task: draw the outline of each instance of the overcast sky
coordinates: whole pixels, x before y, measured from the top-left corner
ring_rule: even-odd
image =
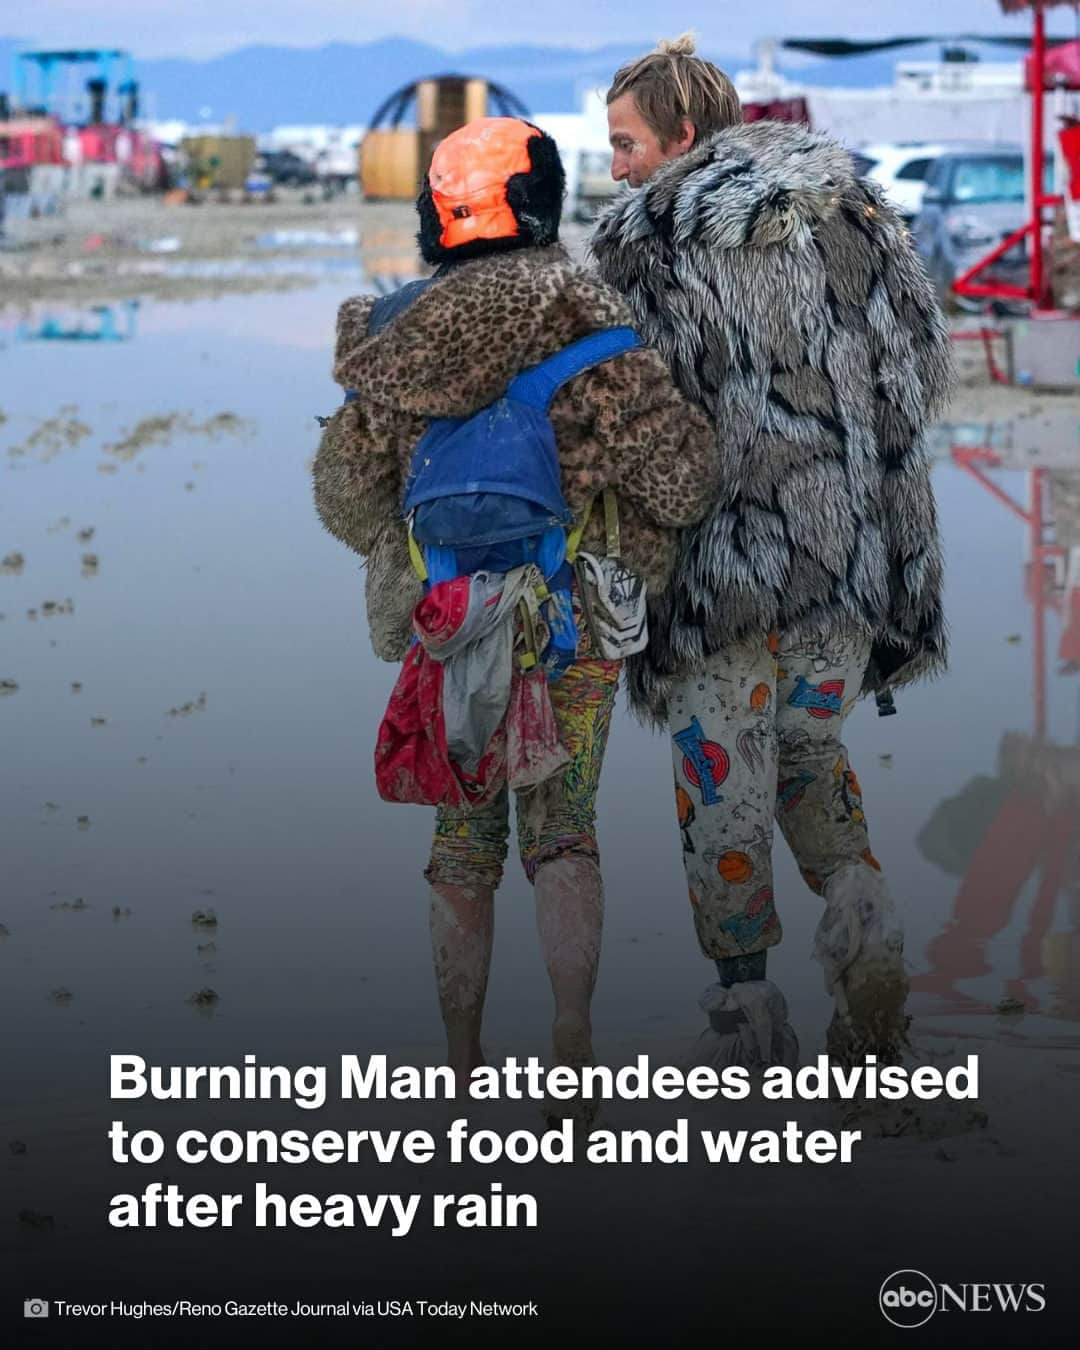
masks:
[[[143,58],[178,56],[206,58],[253,42],[312,47],[333,41],[362,42],[393,35],[409,36],[452,49],[523,42],[590,47],[612,42],[652,41],[690,27],[698,33],[700,46],[719,52],[749,53],[755,38],[766,36],[843,36],[856,37],[969,32],[1028,32],[1030,19],[1003,17],[995,0],[757,0],[570,0],[535,0],[517,5],[511,0],[39,0],[23,6],[0,0],[0,36],[21,38],[41,46],[120,46]],[[1053,21],[1054,30],[1071,33],[1076,25],[1072,9],[1063,9]]]

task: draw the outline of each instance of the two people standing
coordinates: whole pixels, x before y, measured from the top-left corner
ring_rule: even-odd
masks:
[[[595,801],[619,665],[625,665],[632,708],[671,737],[677,814],[696,935],[739,1019],[766,1005],[783,1021],[783,1002],[766,978],[766,951],[781,939],[771,877],[772,818],[777,817],[808,885],[825,899],[816,947],[837,1005],[828,1047],[839,1056],[900,1054],[907,989],[899,924],[870,845],[858,781],[839,734],[856,698],[941,671],[945,658],[940,545],[922,433],[946,400],[951,372],[946,326],[899,220],[833,143],[802,128],[764,122],[744,127],[731,83],[683,38],[618,71],[608,96],[614,176],[641,190],[618,200],[597,223],[588,272],[573,265],[557,241],[563,176],[552,142],[532,127],[509,158],[501,131],[475,123],[443,142],[419,200],[421,253],[438,271],[416,294],[346,302],[339,318],[335,379],[356,394],[330,419],[315,462],[316,507],[328,528],[368,560],[368,609],[376,651],[395,661],[410,651],[410,614],[426,588],[409,573],[408,533],[401,512],[415,445],[433,418],[467,418],[499,398],[513,380],[586,336],[632,325],[642,343],[568,378],[552,395],[549,410],[566,504],[579,524],[595,499],[610,509],[588,517],[583,547],[612,554],[611,517],[619,521],[619,560],[646,583],[649,645],[618,663],[599,652],[578,571],[566,585],[578,620],[576,658],[549,687],[566,763],[542,785],[518,795],[519,848],[536,896],[538,928],[555,1000],[555,1062],[584,1063],[592,1057],[589,1008],[599,955],[603,905],[595,832]],[[494,895],[507,849],[508,791],[478,809],[440,804],[429,870],[433,951],[450,1061],[464,1076],[481,1060],[480,1025],[492,944]]]

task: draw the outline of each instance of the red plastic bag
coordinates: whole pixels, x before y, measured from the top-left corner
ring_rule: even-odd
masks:
[[[423,641],[415,644],[404,661],[379,729],[374,758],[377,790],[384,801],[463,808],[482,806],[494,798],[505,783],[516,790],[529,790],[556,774],[571,758],[561,742],[544,672],[538,666],[526,674],[514,667],[506,714],[491,738],[474,773],[467,773],[449,755],[443,706],[444,665],[426,650],[452,640],[465,621],[469,604],[469,578],[459,578],[436,586],[417,604],[412,625]]]
[[[405,659],[378,732],[374,759],[377,790],[384,801],[426,805],[479,806],[494,798],[505,779],[506,736],[501,726],[473,775],[467,774],[449,758],[442,709],[443,666],[417,644]]]
[[[420,646],[416,644],[406,657],[388,703],[378,734],[375,752],[375,778],[380,797],[388,801],[432,805],[457,803],[456,782],[450,768],[441,716],[431,716],[441,708],[442,668],[431,660]]]

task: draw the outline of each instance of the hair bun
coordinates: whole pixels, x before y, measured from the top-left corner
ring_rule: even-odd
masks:
[[[696,51],[696,41],[693,32],[687,32],[674,39],[658,41],[657,50],[662,53],[674,56],[693,56]]]

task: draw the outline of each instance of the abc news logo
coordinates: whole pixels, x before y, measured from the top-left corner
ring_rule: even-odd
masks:
[[[1009,1283],[964,1283],[953,1285],[941,1282],[937,1283],[921,1272],[909,1269],[895,1272],[884,1281],[879,1291],[879,1304],[881,1312],[890,1323],[901,1328],[915,1328],[928,1322],[935,1312],[1042,1312],[1046,1307],[1045,1284]]]

